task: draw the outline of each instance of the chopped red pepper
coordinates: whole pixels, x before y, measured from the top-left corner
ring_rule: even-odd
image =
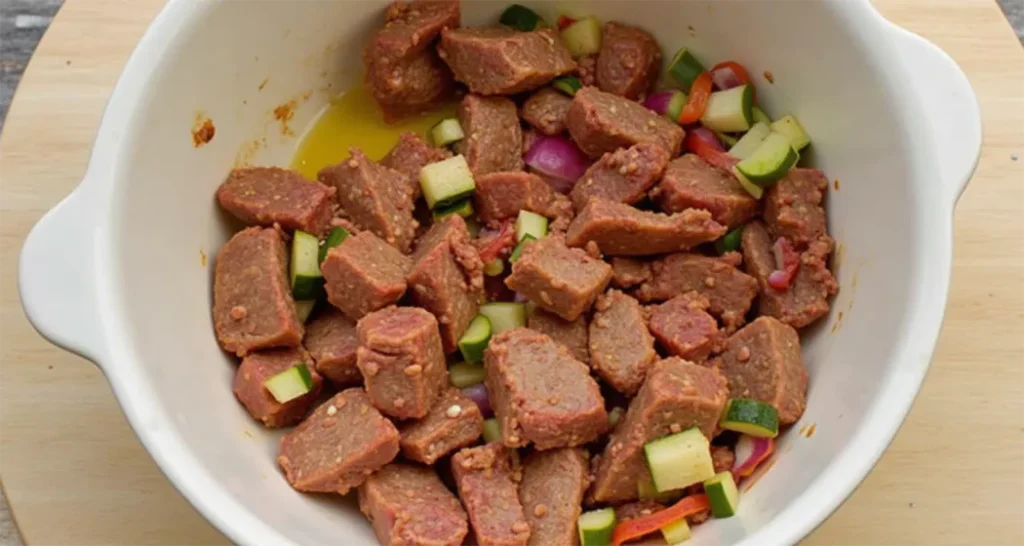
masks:
[[[625,521],[616,525],[612,535],[612,546],[620,546],[625,542],[656,531],[669,524],[691,515],[707,510],[710,506],[708,498],[705,494],[693,494],[682,499],[672,506],[649,515]]]
[[[479,255],[483,263],[487,263],[501,256],[502,251],[513,246],[515,242],[515,236],[511,220],[505,220],[497,234],[490,240],[485,243],[481,240],[482,246],[479,251]]]
[[[725,89],[751,83],[750,76],[743,66],[733,61],[727,61],[715,65],[710,72],[713,81],[717,83],[722,82],[729,82],[735,84],[728,87],[719,84],[719,89]],[[752,89],[754,99],[756,100],[756,88]]]
[[[800,256],[790,242],[785,237],[781,237],[773,244],[773,250],[776,262],[776,270],[771,273],[768,278],[768,284],[774,289],[780,291],[786,291],[789,287],[796,276],[800,265]]]
[[[703,114],[706,108],[712,89],[712,82],[710,73],[704,71],[693,82],[687,102],[682,109],[677,121],[681,125],[691,124],[697,122]]]
[[[556,23],[558,30],[563,30],[576,22],[576,19],[570,17],[565,15],[560,15],[557,19]]]
[[[721,169],[728,171],[740,160],[723,151],[717,149],[712,145],[708,143],[694,132],[690,131],[687,135],[685,143],[687,150],[699,156],[712,165]]]

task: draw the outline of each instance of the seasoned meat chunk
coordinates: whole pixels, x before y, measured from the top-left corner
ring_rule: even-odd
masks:
[[[481,411],[475,402],[463,395],[458,389],[450,388],[444,391],[424,418],[400,425],[400,445],[402,454],[408,459],[431,465],[440,458],[461,448],[474,444],[482,433],[483,419]]]
[[[329,250],[320,270],[324,277],[328,300],[353,320],[358,320],[368,313],[398,302],[407,289],[406,276],[411,267],[411,260],[370,232],[365,231],[347,238],[339,245]]]
[[[608,429],[608,417],[598,385],[590,375],[586,365],[574,359],[568,349],[545,335],[525,328],[519,328],[502,332],[493,337],[485,353],[486,385],[496,417],[501,427],[504,444],[510,447],[520,447],[532,442],[539,449],[579,446],[593,440]]]
[[[567,347],[576,359],[585,363],[589,363],[588,336],[588,327],[586,317],[582,315],[574,321],[567,321],[554,314],[541,309],[535,309],[528,319],[528,328],[547,335],[555,341]]]
[[[496,172],[477,177],[474,198],[475,209],[482,220],[490,225],[496,225],[504,219],[515,219],[521,209],[539,214],[553,220],[551,229],[557,230],[556,225],[564,228],[571,220],[573,215],[572,206],[566,197],[554,191],[549,184],[536,174],[521,172]]]
[[[760,317],[728,338],[726,349],[721,355],[713,359],[710,364],[721,371],[727,380],[730,398],[751,398],[773,405],[778,411],[780,425],[791,424],[798,420],[805,410],[808,375],[802,361],[798,334],[795,329],[772,317]]]
[[[523,104],[520,111],[520,115],[523,120],[542,133],[548,135],[558,135],[565,131],[565,116],[572,101],[570,97],[550,87],[544,87],[532,94]]]
[[[665,506],[652,500],[638,500],[638,501],[626,503],[615,507],[617,521],[622,522],[650,515],[665,509]]]
[[[694,293],[689,293],[684,295],[675,297],[664,303],[653,308],[649,323],[650,331],[667,353],[694,362],[704,361],[721,341],[717,321],[705,311],[710,306],[707,299]]]
[[[592,366],[596,374],[605,382],[618,391],[632,396],[639,390],[651,365],[658,357],[654,349],[654,340],[648,330],[643,310],[634,298],[613,289],[598,298],[595,313],[590,325],[589,348]]]
[[[567,129],[582,151],[594,158],[598,158],[607,153],[643,142],[653,142],[665,148],[673,158],[680,151],[684,133],[680,127],[666,118],[658,115],[637,102],[590,87],[585,87],[576,93],[566,117]]]
[[[314,360],[317,372],[340,386],[352,386],[362,382],[362,377],[356,365],[356,351],[359,345],[355,322],[347,317],[335,307],[327,305],[307,324],[305,337],[303,342]]]
[[[477,543],[481,546],[525,546],[530,536],[530,527],[525,517],[514,479],[509,450],[497,443],[492,443],[484,446],[462,449],[451,458],[452,470],[460,497],[468,513]]]
[[[606,255],[644,256],[662,254],[687,249],[702,243],[715,240],[725,234],[725,228],[714,221],[706,210],[688,209],[680,213],[670,215],[640,210],[629,205],[602,198],[592,198],[570,225],[566,233],[566,241],[569,246],[582,247],[592,242]]]
[[[562,448],[544,451],[536,451],[527,456],[523,464],[522,479],[519,485],[519,497],[531,530],[528,546],[570,546],[578,543],[577,524],[585,491],[590,483],[588,453],[580,448]]]
[[[505,281],[506,286],[532,300],[540,307],[552,312],[569,321],[574,320],[589,308],[598,295],[606,288],[611,278],[611,267],[602,261],[594,258],[581,249],[571,249],[557,236],[547,236],[527,246],[512,267],[512,273]]]
[[[447,370],[436,319],[429,313],[419,308],[392,306],[370,314],[359,321],[357,327],[360,343],[357,353],[357,364],[364,377],[367,393],[374,406],[387,415],[400,419],[425,417],[446,385]]]
[[[441,41],[438,50],[441,57],[451,68],[457,80],[467,85],[471,92],[484,95],[508,95],[530,90],[542,86],[556,77],[574,71],[576,67],[558,31],[549,28],[526,32],[521,32],[505,27],[449,29],[442,31]]]
[[[603,25],[601,49],[597,57],[596,70],[596,85],[603,91],[636,100],[646,93],[658,79],[661,67],[662,54],[657,42],[651,34],[639,28],[610,21]]]
[[[379,163],[382,165],[406,175],[408,189],[414,202],[422,195],[419,179],[420,170],[426,165],[444,160],[451,157],[451,153],[445,148],[436,148],[429,145],[423,138],[412,132],[403,132],[399,137],[398,142]]]
[[[799,245],[805,245],[821,237],[826,234],[825,212],[822,203],[828,187],[828,181],[820,170],[805,168],[795,168],[765,192],[765,203],[764,218],[771,233],[776,237],[785,237]]]
[[[399,453],[399,434],[393,424],[373,408],[365,392],[359,388],[351,388],[341,392],[322,404],[294,429],[281,438],[278,462],[291,486],[300,491],[344,494],[363,483],[369,475],[383,467]]]
[[[522,149],[522,135],[515,103],[505,97],[486,97],[470,94],[463,98],[457,110],[458,117],[466,137],[455,144],[455,151],[464,156],[475,178],[488,173],[506,171],[519,171],[523,170]]]
[[[687,154],[670,162],[660,182],[651,192],[651,196],[665,212],[680,212],[689,208],[703,209],[710,212],[715,221],[731,229],[745,222],[756,215],[758,211],[758,202],[744,190],[732,174],[719,170],[695,154]]]
[[[712,437],[729,394],[725,379],[717,369],[690,363],[678,358],[670,358],[654,364],[638,394],[631,402],[624,418],[612,433],[606,446],[596,465],[596,478],[590,494],[595,502],[622,502],[636,499],[638,495],[637,483],[641,479],[651,479],[643,456],[643,443],[693,427],[699,427],[707,438]]]
[[[570,196],[577,211],[582,210],[591,198],[600,197],[628,204],[633,204],[643,199],[648,189],[662,176],[669,159],[669,151],[661,145],[650,142],[642,142],[627,148],[621,148],[605,154],[589,168],[572,189]]]
[[[627,257],[620,257],[616,256],[611,259],[611,263],[613,270],[612,286],[623,289],[632,287],[652,279],[651,267],[649,262]]]
[[[322,386],[322,379],[312,368],[308,353],[301,349],[283,348],[252,352],[244,358],[236,373],[233,391],[235,395],[254,418],[271,428],[290,426],[299,422],[315,402]],[[263,385],[266,380],[300,363],[306,364],[312,378],[313,384],[309,392],[299,397],[283,403],[279,402]]]
[[[468,531],[467,517],[457,497],[450,492],[432,468],[399,463],[392,463],[371,476],[358,489],[359,510],[371,521],[380,544],[401,545],[460,546]]]
[[[275,167],[246,167],[233,169],[227,178],[218,189],[217,198],[220,206],[245,223],[270,227],[276,224],[287,230],[300,230],[316,234],[326,231],[334,212],[334,188],[307,179],[296,172]]]
[[[298,347],[303,337],[303,324],[298,320],[286,272],[288,265],[287,249],[279,231],[269,228],[250,227],[237,233],[219,250],[214,272],[213,317],[216,336],[224,350],[243,356],[253,350],[276,347]]]
[[[688,292],[694,291],[706,297],[710,303],[709,311],[721,321],[728,331],[732,331],[745,321],[745,317],[758,290],[757,281],[723,260],[694,254],[675,253],[654,261],[652,265],[652,279],[640,285],[636,292],[637,298],[644,302],[663,301]]]

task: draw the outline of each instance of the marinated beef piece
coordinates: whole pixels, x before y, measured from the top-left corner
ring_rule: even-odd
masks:
[[[359,343],[355,323],[336,308],[327,304],[306,326],[306,333],[303,341],[315,363],[316,371],[338,386],[352,386],[362,383],[362,377],[356,364],[356,353]]]
[[[645,94],[657,80],[660,72],[662,56],[658,43],[650,33],[639,28],[614,22],[606,22],[603,27],[601,47],[596,64],[596,85],[603,91],[636,100]]]
[[[608,429],[608,417],[598,385],[585,365],[573,358],[569,350],[545,335],[525,328],[518,328],[500,333],[493,337],[485,354],[486,385],[496,417],[501,427],[504,444],[510,447],[521,447],[533,442],[538,449],[579,446],[594,440]]]
[[[592,242],[606,255],[645,256],[661,254],[687,249],[702,243],[712,241],[725,234],[726,229],[714,221],[706,210],[688,209],[680,213],[670,215],[640,210],[632,206],[603,198],[592,198],[570,225],[566,233],[566,241],[569,246],[582,247]]]
[[[468,531],[467,516],[456,496],[451,493],[432,468],[399,463],[392,463],[371,476],[358,489],[359,509],[372,523],[381,545],[411,545],[460,546]]]
[[[801,359],[801,350],[796,330],[774,318],[761,316],[729,337],[725,351],[709,363],[724,374],[731,398],[752,398],[772,405],[778,410],[780,425],[789,425],[798,420],[805,410],[808,375]]]
[[[668,150],[671,158],[679,154],[684,134],[680,127],[666,118],[655,113],[638,103],[622,97],[601,91],[592,87],[585,87],[576,93],[566,117],[567,129],[582,151],[594,158],[598,158],[607,153],[643,142],[654,142]]]
[[[429,109],[450,97],[454,90],[454,84],[450,70],[440,59],[432,46],[442,28],[459,26],[460,20],[460,9],[458,0],[417,0],[412,2],[397,1],[389,5],[385,17],[385,25],[377,31],[364,50],[365,82],[381,108],[385,121],[391,122]]]
[[[758,300],[758,311],[763,315],[774,317],[797,329],[805,327],[828,314],[830,307],[828,299],[838,293],[838,284],[826,265],[831,249],[831,239],[824,237],[809,244],[808,249],[801,254],[799,271],[786,290],[778,290],[768,285],[768,277],[776,268],[772,240],[763,223],[757,221],[744,226],[741,243],[744,257],[745,270],[757,280],[760,287],[760,296]]]
[[[496,442],[484,446],[462,449],[451,458],[452,469],[460,497],[466,509],[477,543],[481,546],[525,546],[530,536],[530,527],[526,519],[518,495],[515,475],[521,476],[521,470],[512,468],[509,450]]]
[[[438,52],[454,73],[455,79],[465,84],[472,93],[487,95],[509,95],[538,88],[556,77],[574,71],[576,66],[560,35],[556,30],[548,28],[527,32],[521,32],[505,27],[448,29],[442,31]]]
[[[457,115],[466,137],[454,144],[455,152],[464,156],[475,178],[485,174],[504,171],[519,171],[523,170],[522,149],[522,135],[515,103],[505,97],[484,97],[470,94],[463,98],[457,110]]]
[[[615,508],[616,517],[618,522],[622,522],[650,515],[665,509],[665,506],[652,500],[640,500],[617,506]]]
[[[651,365],[658,357],[654,349],[654,339],[649,332],[643,310],[634,298],[613,289],[598,298],[595,313],[590,325],[589,348],[592,368],[601,379],[616,390],[628,395],[633,395],[639,390]]]
[[[324,278],[328,300],[353,320],[358,320],[368,313],[398,302],[407,290],[406,276],[411,267],[411,260],[370,232],[362,232],[344,240],[340,245],[329,250],[320,270]]]
[[[519,497],[531,530],[528,546],[565,546],[578,544],[577,521],[580,515],[583,498],[590,481],[589,474],[589,460],[587,452],[580,448],[562,448],[544,451],[535,451],[525,458],[522,470],[522,480],[519,484]]]
[[[457,343],[476,313],[483,295],[483,266],[476,249],[470,242],[467,228],[464,219],[452,213],[437,221],[418,242],[416,250],[412,257],[413,265],[407,279],[415,303],[434,314],[440,325],[441,338],[445,352],[450,353],[458,350]]]
[[[571,97],[550,87],[545,87],[538,90],[523,103],[520,113],[522,119],[542,133],[548,135],[558,135],[565,131],[565,116],[572,101]]]
[[[717,473],[729,470],[731,470],[735,463],[735,455],[732,449],[728,446],[711,445],[711,453],[714,471]]]
[[[394,425],[374,408],[365,392],[359,388],[350,388],[339,393],[318,407],[294,429],[280,439],[280,454],[277,459],[289,484],[298,491],[346,494],[349,490],[362,484],[369,475],[387,465],[399,453],[399,434]]]
[[[652,279],[652,275],[650,263],[642,260],[624,257],[613,257],[611,260],[613,271],[612,286],[623,289],[632,287]]]
[[[423,419],[405,424],[400,427],[400,445],[402,454],[408,459],[430,465],[434,464],[438,459],[456,450],[473,444],[481,436],[483,423],[482,413],[476,403],[463,395],[458,389],[450,388],[443,392]]]
[[[318,174],[319,180],[337,189],[337,199],[346,217],[362,230],[370,231],[404,253],[408,252],[412,244],[418,223],[413,217],[413,200],[404,174],[371,161],[358,149],[352,148],[348,159],[337,165],[322,169]]]
[[[598,294],[604,291],[611,278],[611,267],[600,259],[596,259],[582,249],[569,249],[559,237],[547,236],[527,246],[512,267],[512,273],[505,281],[506,286],[532,300],[540,307],[552,312],[569,321],[575,320],[592,305]]]
[[[757,281],[721,259],[686,253],[675,253],[652,262],[652,279],[640,285],[635,294],[642,302],[664,301],[681,294],[694,291],[707,298],[710,303],[709,312],[720,320],[728,331],[733,331],[745,321],[745,317],[758,290]]]
[[[785,237],[801,246],[820,238],[826,234],[826,224],[825,213],[822,202],[828,187],[828,181],[820,170],[807,168],[795,168],[765,192],[765,201],[764,218],[771,233],[776,237]]]
[[[254,418],[271,428],[290,426],[301,421],[315,401],[322,387],[322,379],[312,368],[312,364],[307,353],[303,349],[283,348],[252,352],[244,358],[236,373],[233,390],[234,394]],[[279,402],[264,386],[264,381],[300,363],[306,364],[312,377],[313,385],[309,392],[299,397],[283,403]]]
[[[241,357],[253,350],[277,347],[298,347],[303,337],[303,325],[296,314],[287,275],[288,258],[286,245],[278,231],[271,228],[250,227],[237,233],[221,247],[217,257],[214,274],[214,303],[212,311],[216,336],[223,349]]]
[[[587,170],[570,192],[570,196],[577,211],[582,210],[591,198],[600,197],[623,203],[633,204],[643,199],[648,189],[662,176],[669,159],[668,151],[662,146],[651,142],[643,142],[627,148],[621,148],[605,154]]]
[[[596,461],[596,478],[590,494],[595,502],[622,502],[636,499],[638,495],[638,480],[651,478],[643,455],[643,443],[697,426],[710,439],[713,435],[729,394],[725,379],[717,369],[690,363],[678,358],[670,358],[655,363],[650,370],[646,381],[630,404],[626,414],[612,433],[602,455]]]
[[[554,191],[549,184],[536,174],[521,172],[496,172],[477,177],[474,198],[475,209],[482,220],[490,225],[495,226],[503,220],[516,218],[520,210],[525,210],[545,216],[553,220],[551,228],[557,231],[556,226],[560,226],[563,231],[573,217],[572,205],[566,197]]]
[[[357,364],[363,375],[367,393],[374,406],[387,415],[400,419],[425,417],[446,386],[447,370],[436,319],[429,313],[420,308],[392,306],[370,314],[359,321],[357,327],[360,343],[357,353]]]
[[[649,325],[650,331],[668,354],[694,362],[704,361],[721,341],[717,321],[705,311],[710,305],[707,299],[694,293],[689,293],[681,296],[677,296],[662,304],[652,308]]]
[[[688,154],[674,160],[669,163],[659,184],[651,192],[651,196],[665,212],[679,212],[691,208],[708,210],[715,221],[731,229],[745,222],[757,214],[759,203],[741,187],[733,174],[719,170],[695,154]]]
[[[308,180],[296,172],[275,167],[248,167],[233,169],[227,178],[218,189],[217,198],[220,206],[245,223],[270,227],[276,224],[287,230],[300,230],[316,234],[326,231],[333,215],[335,206],[334,198],[335,190],[320,183]]]
[[[577,75],[582,85],[588,87],[597,85],[596,76],[596,72],[597,54],[591,54],[580,57],[576,60],[577,64]]]
[[[535,309],[528,319],[528,328],[549,336],[556,342],[561,344],[568,348],[575,358],[580,361],[586,363],[590,361],[588,346],[588,328],[586,317],[582,315],[574,321],[567,321],[552,313],[539,309]]]
[[[398,142],[380,162],[381,165],[402,173],[406,176],[408,188],[414,202],[419,199],[422,193],[419,178],[419,172],[424,166],[450,158],[451,154],[446,148],[436,148],[429,145],[423,138],[412,132],[403,132],[399,137]]]

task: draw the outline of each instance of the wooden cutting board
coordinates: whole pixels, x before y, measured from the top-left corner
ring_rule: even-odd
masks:
[[[993,1],[877,0],[885,16],[936,42],[962,65],[979,95],[985,127],[985,145],[979,169],[957,208],[954,271],[948,312],[933,368],[903,428],[870,476],[845,504],[805,541],[809,544],[1024,544],[1024,251],[1024,51]],[[159,0],[68,0],[40,45],[18,91],[0,145],[0,463],[3,485],[24,538],[30,544],[222,544],[227,542],[169,484],[135,438],[100,372],[90,363],[52,347],[32,330],[20,307],[16,285],[16,265],[23,239],[36,220],[79,182],[104,104],[129,53],[163,2]]]

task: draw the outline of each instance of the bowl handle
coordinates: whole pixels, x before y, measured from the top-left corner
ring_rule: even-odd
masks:
[[[100,312],[96,303],[96,276],[97,208],[85,192],[79,187],[44,215],[31,230],[25,241],[20,255],[18,279],[21,301],[29,321],[41,335],[56,345],[96,362],[102,359],[103,348]]]
[[[911,89],[910,95],[919,101],[922,125],[917,136],[931,142],[928,149],[935,150],[936,168],[946,202],[954,206],[973,174],[980,158],[982,139],[982,124],[978,100],[966,76],[954,60],[937,46],[925,39],[893,24],[895,32],[895,49],[902,61],[906,76],[903,83]]]

